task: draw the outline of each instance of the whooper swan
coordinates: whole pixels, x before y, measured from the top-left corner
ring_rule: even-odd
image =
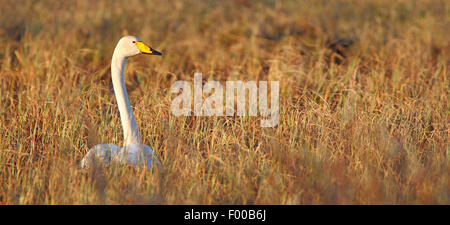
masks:
[[[150,168],[153,164],[160,165],[160,163],[150,147],[142,143],[138,129],[128,97],[123,76],[125,65],[128,58],[139,54],[158,55],[163,54],[153,49],[134,36],[125,36],[120,39],[113,53],[111,64],[111,72],[113,87],[119,110],[122,125],[124,133],[124,147],[120,147],[112,144],[99,144],[91,148],[81,161],[81,168],[87,168],[91,167],[97,162],[108,165],[114,162],[136,166],[143,168],[145,167]]]

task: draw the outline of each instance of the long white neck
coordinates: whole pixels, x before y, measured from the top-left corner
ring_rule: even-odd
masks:
[[[123,75],[124,70],[127,59],[121,52],[120,49],[116,48],[113,55],[111,65],[111,69],[112,81],[121,119],[124,135],[124,141],[125,145],[134,144],[141,144],[141,141],[138,129],[128,97],[124,80]]]

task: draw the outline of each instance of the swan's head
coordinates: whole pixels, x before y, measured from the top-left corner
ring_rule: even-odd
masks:
[[[115,51],[119,51],[121,52],[123,56],[128,57],[134,56],[140,54],[158,55],[162,55],[162,53],[158,51],[155,50],[146,44],[144,43],[138,38],[134,36],[125,36],[120,39],[116,47]]]

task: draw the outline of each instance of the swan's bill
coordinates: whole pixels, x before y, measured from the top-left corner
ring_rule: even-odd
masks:
[[[141,41],[137,41],[135,42],[139,50],[142,54],[157,55],[162,55],[162,53],[156,50],[152,49],[152,48]]]

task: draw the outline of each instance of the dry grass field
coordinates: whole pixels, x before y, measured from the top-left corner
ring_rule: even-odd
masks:
[[[208,0],[162,1],[143,0],[115,1],[100,0],[96,1],[20,1],[0,0],[0,204],[449,204],[450,126],[450,2],[445,0],[396,1],[392,0],[367,1],[345,0],[253,1],[249,0],[217,1]],[[280,119],[277,127],[263,128],[259,125],[260,117],[176,117],[170,112],[171,102],[176,95],[170,93],[170,87],[177,80],[193,81],[193,72],[202,72],[204,80],[280,81]],[[125,77],[128,93],[144,143],[153,148],[163,164],[162,168],[150,171],[117,165],[84,170],[79,167],[80,160],[93,145],[101,143],[123,144],[123,134],[109,71],[111,56],[117,42],[123,35],[135,35],[161,52],[163,56],[136,56],[128,61]]]

